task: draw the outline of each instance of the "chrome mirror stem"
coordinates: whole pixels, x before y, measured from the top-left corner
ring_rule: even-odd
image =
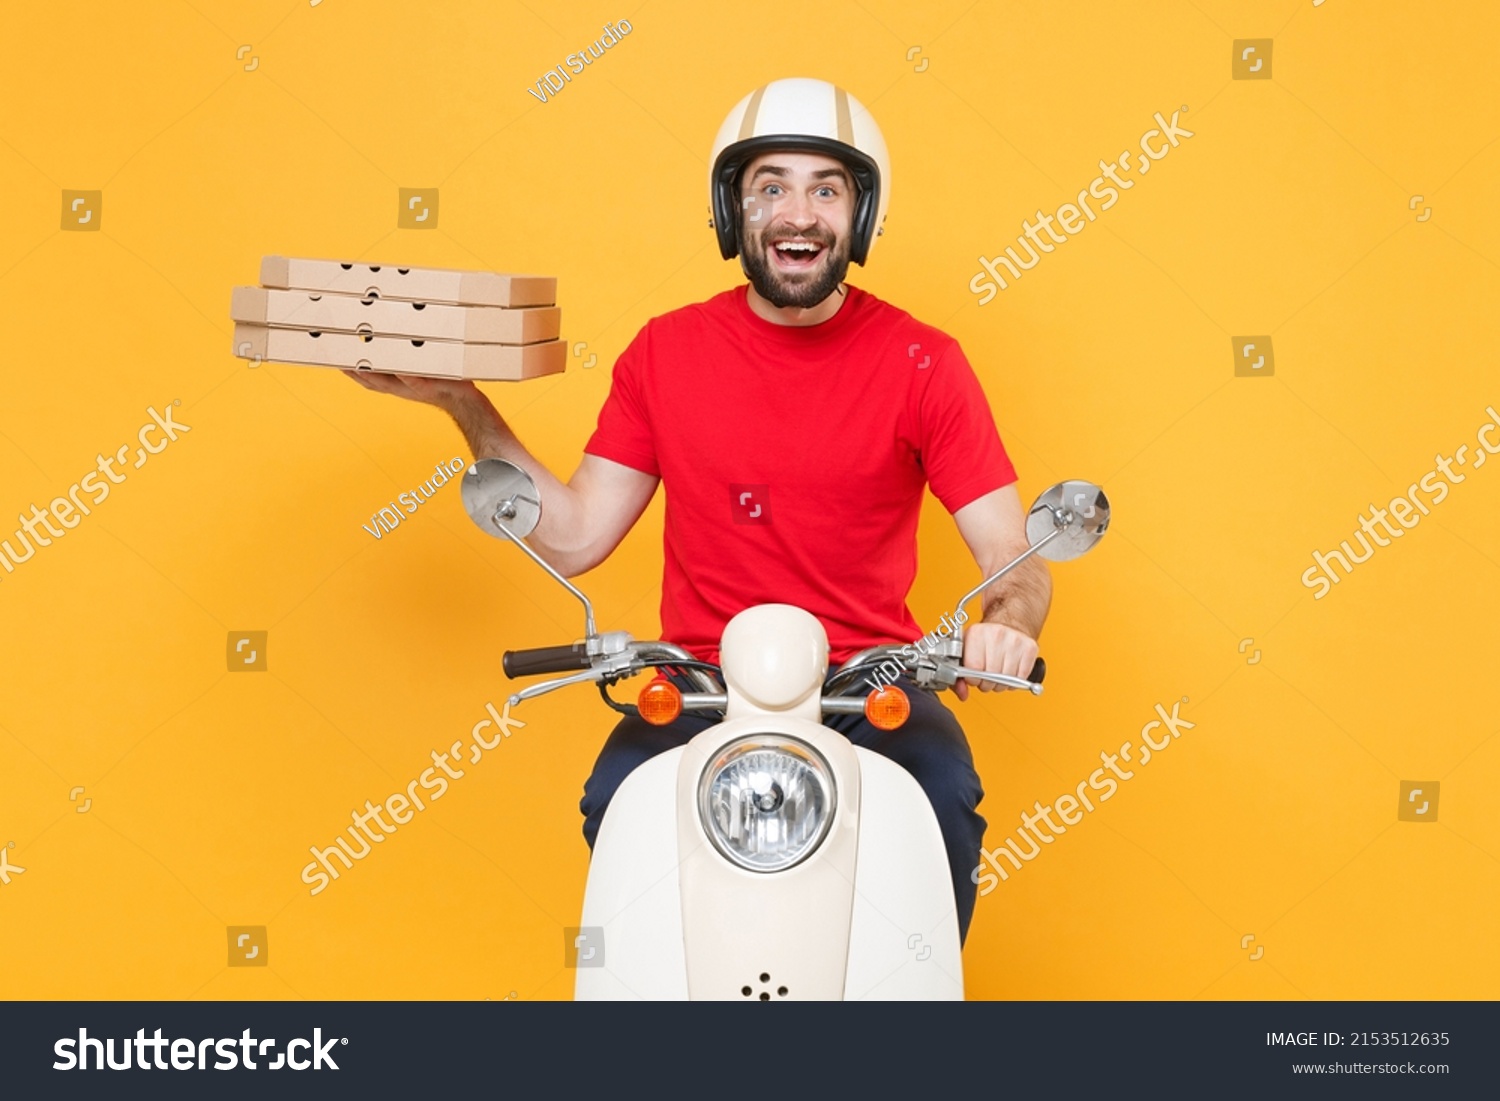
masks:
[[[503,521],[506,507],[502,505],[496,512],[493,518],[493,524],[502,534],[517,546],[550,575],[580,600],[584,607],[586,620],[586,638],[594,638],[597,633],[593,607],[588,598],[537,554],[520,538],[510,531]]]
[[[1062,533],[1063,528],[1059,527],[1034,544],[1030,545],[1026,551],[971,590],[957,603],[955,611],[960,611],[986,588],[1004,576],[1021,563],[1035,554]],[[955,637],[962,637],[963,626],[956,627]]]

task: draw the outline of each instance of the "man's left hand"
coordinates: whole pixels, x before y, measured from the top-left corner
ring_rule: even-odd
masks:
[[[1021,631],[999,623],[979,622],[969,624],[964,631],[963,666],[974,670],[1008,675],[1024,679],[1029,676],[1039,653],[1038,642]],[[959,700],[967,700],[971,682],[961,678],[953,688]],[[1009,690],[1003,686],[987,682],[975,682],[981,691]]]

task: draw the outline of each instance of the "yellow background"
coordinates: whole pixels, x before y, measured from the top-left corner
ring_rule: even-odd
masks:
[[[817,75],[847,88],[878,117],[895,165],[886,235],[850,280],[958,337],[983,381],[1028,499],[1065,476],[1102,482],[1117,510],[1109,536],[1089,558],[1056,567],[1046,696],[956,700],[985,782],[992,845],[1033,805],[1069,790],[1173,699],[1197,726],[979,906],[964,960],[971,998],[1480,998],[1500,994],[1494,915],[1500,903],[1500,741],[1492,696],[1500,599],[1500,464],[1471,475],[1418,525],[1318,601],[1298,580],[1312,553],[1350,537],[1358,511],[1396,495],[1473,436],[1499,395],[1499,10],[1493,4],[1291,0],[1065,4],[840,2],[787,9],[648,3],[151,2],[12,6],[0,48],[6,111],[0,126],[0,322],[7,336],[0,406],[0,515],[46,506],[172,399],[190,432],[134,471],[89,518],[0,581],[0,843],[19,872],[0,888],[0,996],[8,998],[569,998],[561,929],[577,921],[587,862],[576,801],[611,718],[590,690],[563,691],[518,711],[528,724],[317,898],[298,877],[311,845],[329,846],[355,807],[402,789],[508,693],[499,652],[578,637],[578,606],[518,554],[471,527],[452,484],[378,543],[360,525],[463,446],[439,412],[365,392],[334,372],[233,359],[228,298],[272,254],[557,274],[565,337],[601,357],[595,368],[486,389],[535,455],[566,478],[593,426],[614,358],[646,320],[739,282],[705,225],[708,145],[731,104],[769,78]],[[983,308],[967,283],[1037,209],[1056,210],[1164,114],[1183,108],[1187,138],[1112,208]],[[661,496],[617,553],[584,581],[604,626],[656,637]],[[928,501],[914,613],[930,625],[977,576],[948,517]],[[623,17],[634,31],[544,106],[526,92],[545,71]],[[226,968],[226,927],[266,925],[268,967]],[[1230,80],[1235,38],[1274,38],[1272,80]],[[99,232],[60,232],[61,190],[103,190]],[[269,630],[267,673],[226,672],[228,632]],[[437,230],[396,229],[400,187],[440,189]],[[1275,377],[1235,378],[1231,337],[1272,335]],[[1441,780],[1437,823],[1397,821],[1401,781]]]

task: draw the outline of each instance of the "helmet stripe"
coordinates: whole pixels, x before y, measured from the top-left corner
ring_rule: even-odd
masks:
[[[835,94],[837,129],[837,137],[840,142],[849,145],[856,145],[853,134],[848,94],[842,87],[835,87]]]
[[[766,86],[760,86],[752,95],[741,123],[737,140],[744,140],[753,136],[755,123],[766,88]]]

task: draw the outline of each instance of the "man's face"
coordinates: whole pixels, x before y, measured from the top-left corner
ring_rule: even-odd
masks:
[[[819,154],[786,152],[761,154],[747,165],[741,175],[742,257],[751,282],[757,292],[776,307],[813,308],[833,293],[846,276],[851,248],[850,231],[857,190],[851,174],[839,160]]]

